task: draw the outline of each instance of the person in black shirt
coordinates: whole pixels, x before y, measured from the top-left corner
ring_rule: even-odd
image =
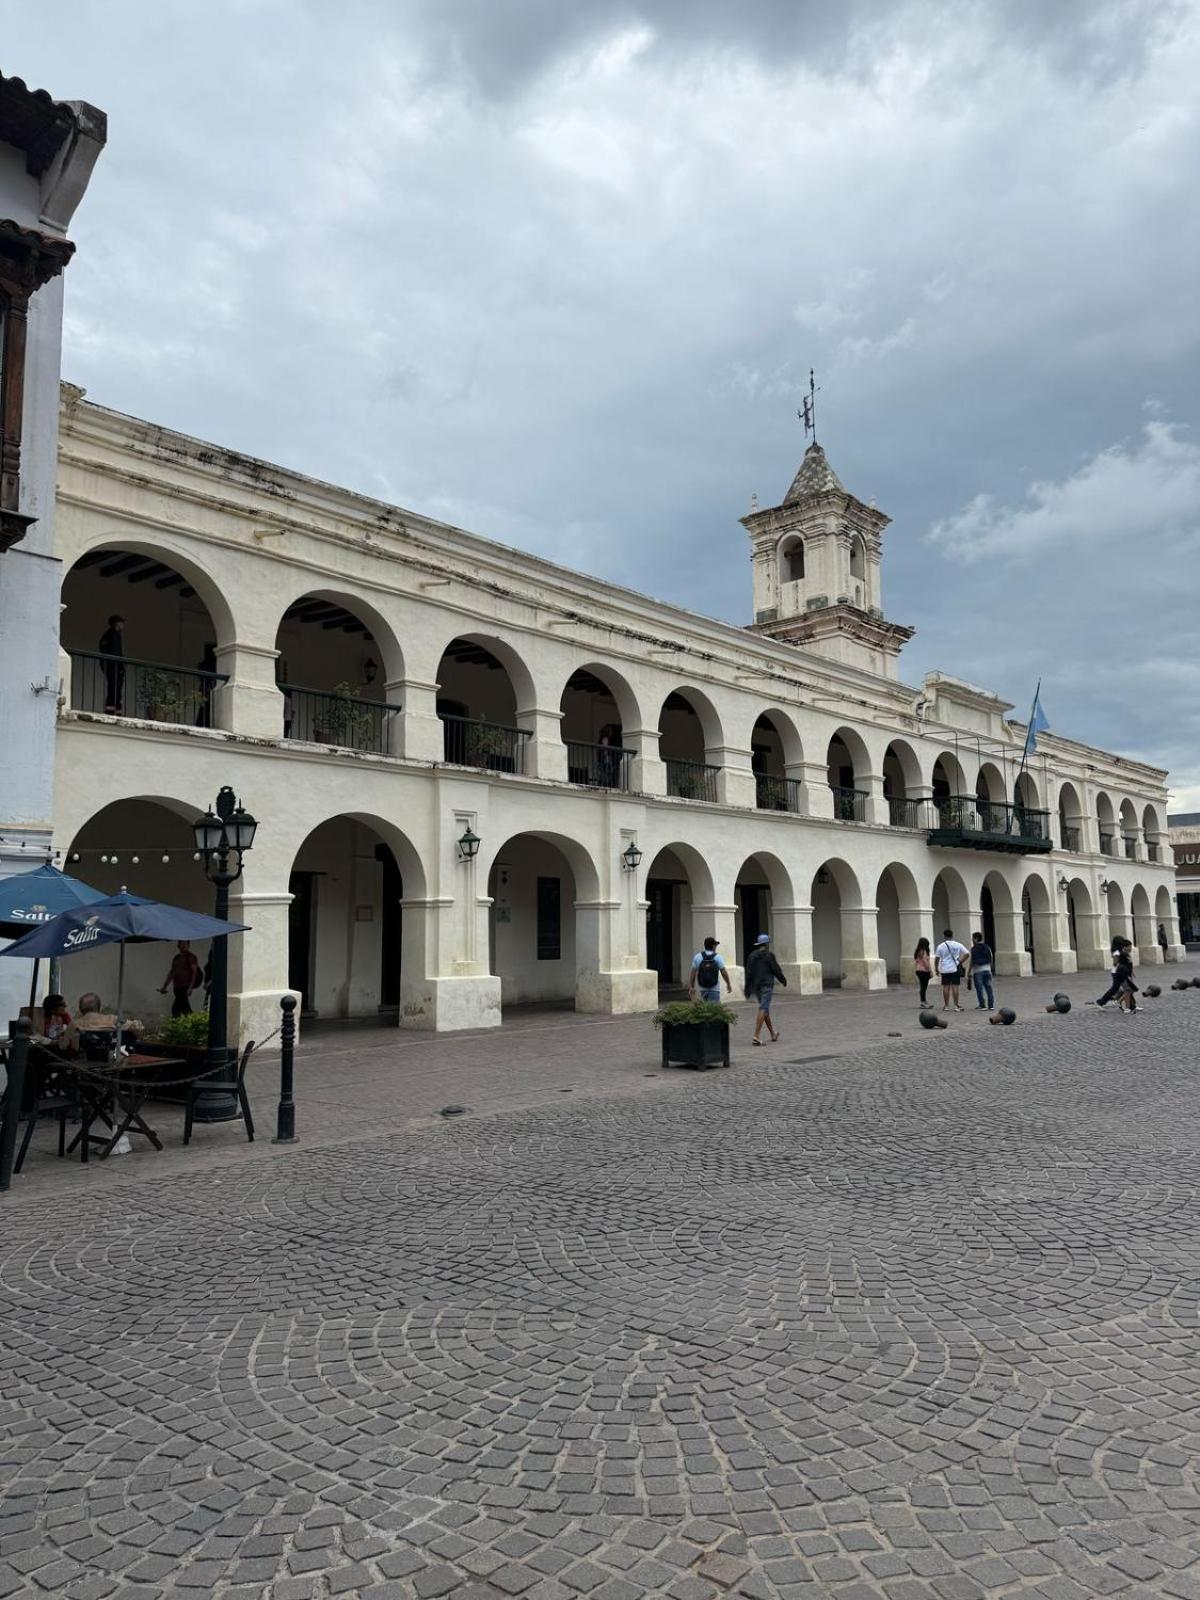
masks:
[[[125,669],[121,663],[124,654],[122,632],[125,619],[119,615],[113,615],[108,618],[108,626],[99,641],[98,650],[101,655],[115,659],[103,663],[105,683],[105,714],[123,715],[123,704]]]
[[[984,1009],[986,992],[986,1009],[990,1011],[994,1009],[995,998],[992,979],[993,969],[993,953],[981,932],[975,932],[969,956],[969,974],[977,996],[978,1008]]]
[[[1128,998],[1128,1009],[1135,1013],[1137,1009],[1135,996],[1138,991],[1133,979],[1133,970],[1131,953],[1132,947],[1129,941],[1122,939],[1116,951],[1115,965],[1112,970],[1112,982],[1109,989],[1095,1003],[1101,1008],[1113,999],[1118,999],[1120,1009],[1125,1009],[1124,1000]]]
[[[780,1037],[770,1017],[774,983],[778,982],[787,987],[787,980],[769,946],[769,936],[764,933],[759,935],[747,959],[744,984],[744,992],[747,998],[757,998],[758,1007],[752,1043],[761,1046],[760,1035],[764,1022],[774,1043]]]

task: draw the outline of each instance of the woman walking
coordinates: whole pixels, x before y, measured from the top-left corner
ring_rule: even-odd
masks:
[[[919,987],[919,1002],[923,1008],[927,1002],[927,994],[932,972],[931,959],[931,948],[929,938],[921,937],[918,941],[913,958],[916,975]]]
[[[775,981],[787,986],[787,980],[769,946],[769,934],[763,933],[758,936],[746,964],[744,991],[747,998],[757,998],[758,1007],[752,1044],[760,1047],[762,1043],[760,1035],[765,1023],[773,1043],[781,1037],[771,1021],[771,1006]]]

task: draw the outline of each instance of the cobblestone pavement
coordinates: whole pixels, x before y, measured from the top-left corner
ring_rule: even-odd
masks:
[[[974,1600],[978,1597],[1200,1596],[1200,1116],[1194,1090],[1200,993],[1165,995],[1135,1018],[1083,1009],[1009,1029],[965,1026],[816,1062],[760,1050],[729,1073],[675,1074],[662,1092],[568,1100],[258,1157],[227,1168],[172,1169],[87,1192],[14,1191],[0,1209],[0,1593],[96,1600],[155,1596],[527,1600],[713,1600],[726,1595],[804,1600]]]

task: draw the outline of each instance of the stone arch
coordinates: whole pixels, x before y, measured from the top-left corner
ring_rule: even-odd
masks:
[[[1168,950],[1164,952],[1164,959],[1178,959],[1178,949],[1182,935],[1176,919],[1177,914],[1176,905],[1170,889],[1164,884],[1159,884],[1155,897],[1156,936],[1160,925],[1167,936]]]
[[[955,867],[945,866],[937,873],[932,886],[933,940],[935,945],[942,940],[944,931],[948,926],[960,942],[968,944],[971,931],[971,899],[962,875]]]
[[[1110,880],[1107,895],[1108,933],[1108,942],[1110,950],[1113,941],[1119,938],[1128,938],[1132,940],[1132,929],[1129,919],[1125,894],[1120,884]]]
[[[849,570],[851,579],[864,584],[866,580],[866,551],[864,541],[860,535],[855,535],[851,541],[849,563]]]
[[[1117,823],[1116,812],[1110,795],[1105,790],[1099,790],[1096,795],[1096,814],[1098,829],[1098,842],[1101,853],[1111,856],[1117,855]]]
[[[675,702],[683,701],[682,715],[692,714],[698,722],[699,746],[693,741],[687,748],[700,748],[706,758],[708,751],[724,746],[724,737],[720,716],[712,700],[706,692],[690,684],[676,686],[663,700],[659,714],[660,744],[665,759],[671,758],[666,747],[670,736],[664,722],[672,711],[680,714],[681,708]]]
[[[535,828],[513,832],[493,851],[486,864],[488,891],[492,901],[489,919],[490,971],[501,979],[501,1005],[556,1002],[584,1011],[599,1009],[602,965],[599,873],[590,850],[579,840],[557,831]]]
[[[1148,846],[1153,845],[1157,846],[1161,855],[1162,836],[1163,832],[1160,815],[1157,807],[1152,802],[1144,806],[1142,813],[1142,832]],[[1152,854],[1151,859],[1159,858]]]
[[[736,872],[733,890],[736,935],[735,942],[738,960],[743,964],[759,933],[769,933],[776,958],[783,964],[795,964],[799,959],[796,936],[795,893],[791,874],[778,856],[768,851],[755,851],[746,857]]]
[[[1080,853],[1085,847],[1085,824],[1082,803],[1074,783],[1067,781],[1060,785],[1058,795],[1059,842],[1062,849],[1074,853]]]
[[[875,893],[878,953],[890,981],[902,983],[911,971],[912,956],[919,938],[928,937],[927,908],[923,907],[915,876],[907,866],[899,862],[891,862],[880,872]]]
[[[866,821],[865,800],[872,771],[870,753],[863,738],[853,728],[843,725],[834,731],[828,742],[826,756],[827,778],[833,797],[833,814],[835,819],[845,821]]]
[[[1160,955],[1156,940],[1156,930],[1149,893],[1144,884],[1138,883],[1133,887],[1130,897],[1130,915],[1132,926],[1132,938],[1137,950],[1138,964],[1147,964],[1160,960]]]
[[[125,538],[100,541],[81,554],[64,576],[61,593],[60,643],[71,658],[69,697],[73,709],[185,726],[226,726],[219,673],[228,669],[221,656],[235,643],[236,625],[230,604],[213,579],[191,558],[176,555],[166,542]],[[119,662],[107,646],[111,616],[119,617]]]
[[[626,677],[609,664],[589,660],[573,670],[564,686],[560,699],[560,708],[563,713],[563,737],[565,741],[573,736],[569,719],[568,696],[576,680],[589,677],[602,686],[603,694],[611,701],[615,711],[615,719],[622,730],[640,730],[643,725],[643,713],[637,693]],[[594,726],[590,731],[594,733],[598,731]]]
[[[724,747],[724,738],[720,717],[712,701],[705,692],[689,684],[672,690],[663,700],[659,716],[659,754],[665,765],[667,794],[681,798],[713,802],[718,799],[719,761],[712,760]]]
[[[1104,950],[1099,935],[1099,918],[1095,910],[1091,889],[1083,878],[1076,876],[1069,881],[1066,894],[1069,947],[1076,953],[1078,967],[1093,967],[1099,965],[1101,957],[1096,953]]]
[[[336,645],[347,663],[363,664],[370,658],[377,667],[368,687],[381,696],[387,684],[401,681],[406,675],[404,655],[396,630],[381,611],[369,599],[353,591],[334,586],[305,587],[298,581],[280,607],[275,642],[278,649],[282,633],[327,646],[322,655],[331,655],[329,645]],[[325,663],[314,660],[313,668],[326,680],[338,668],[337,663],[328,671],[321,670]],[[294,681],[304,681],[301,672],[292,671]],[[312,687],[327,687],[325,681]],[[302,657],[294,665],[303,665]],[[346,681],[362,682],[352,677]]]
[[[802,536],[793,533],[785,535],[777,544],[777,554],[779,578],[780,584],[805,581],[805,544]]]
[[[288,983],[300,996],[304,1021],[366,1019],[395,1024],[415,1014],[410,1000],[423,992],[425,981],[424,901],[428,890],[425,868],[413,843],[394,823],[370,811],[346,810],[317,818],[305,817],[303,836],[293,842],[289,866]]]
[[[1014,783],[1013,803],[1016,808],[1027,811],[1035,811],[1040,809],[1040,792],[1036,777],[1029,769],[1019,773]]]
[[[378,610],[359,596],[330,588],[306,589],[282,607],[274,640],[276,652],[275,677],[280,697],[283,737],[382,754],[391,748],[393,714],[384,709],[405,676],[403,654],[393,629]]]
[[[979,767],[974,790],[977,801],[985,805],[1002,806],[1006,799],[1006,784],[1000,768],[993,761],[985,761]]]
[[[1027,875],[1022,888],[1021,906],[1025,946],[1033,972],[1054,970],[1052,923],[1055,913],[1045,881],[1036,871]]]
[[[829,858],[819,867],[813,877],[810,891],[814,957],[821,965],[823,981],[826,986],[860,989],[874,989],[886,986],[886,968],[878,953],[876,905],[864,906],[861,883],[853,868],[842,858]]]
[[[957,754],[949,750],[942,750],[937,755],[930,770],[930,784],[936,802],[969,793],[964,768]]]
[[[761,810],[799,812],[807,808],[804,787],[804,755],[802,741],[794,719],[788,712],[772,707],[757,714],[750,736],[751,763],[754,776],[756,805]]]
[[[1136,859],[1138,853],[1139,831],[1139,821],[1137,812],[1131,799],[1127,797],[1122,800],[1118,815],[1118,821],[1121,837],[1121,855],[1127,859]]]
[[[979,928],[993,951],[995,972],[999,975],[1020,976],[1027,968],[1021,929],[1020,916],[1015,904],[1012,886],[998,868],[991,868],[984,876],[980,886],[979,901]]]
[[[510,642],[492,634],[470,632],[455,634],[444,646],[438,662],[436,712],[443,725],[444,759],[449,764],[520,774],[528,769],[529,728],[525,726],[538,701],[532,674],[518,650]]]
[[[647,967],[657,973],[661,988],[687,983],[692,955],[706,936],[715,932],[712,925],[715,890],[713,876],[706,857],[693,845],[675,840],[651,846],[642,837],[646,858],[645,896],[647,903]],[[732,961],[734,951],[726,957]]]

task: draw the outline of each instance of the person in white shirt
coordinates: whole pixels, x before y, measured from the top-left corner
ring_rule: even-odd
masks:
[[[943,1009],[949,1009],[952,1001],[956,1010],[963,1010],[958,998],[963,964],[969,955],[966,947],[954,938],[952,931],[948,928],[943,931],[943,938],[936,948],[934,954],[942,988]]]

